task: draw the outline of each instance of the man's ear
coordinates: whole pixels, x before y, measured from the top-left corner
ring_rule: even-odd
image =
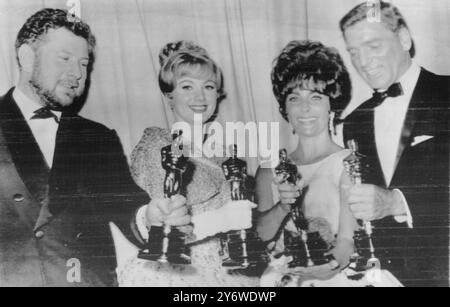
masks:
[[[30,73],[32,73],[33,69],[34,69],[35,57],[35,51],[27,44],[23,44],[19,47],[18,52],[18,58],[22,71]]]
[[[408,29],[404,27],[403,27],[399,29],[398,34],[400,42],[404,50],[409,52],[412,47],[413,43],[412,42],[412,38],[410,33]]]

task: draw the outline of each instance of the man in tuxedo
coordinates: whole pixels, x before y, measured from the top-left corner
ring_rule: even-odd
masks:
[[[64,11],[55,9],[44,9],[30,17],[19,32],[16,42],[17,57],[20,69],[19,83],[0,99],[0,286],[110,286],[115,284],[114,271],[115,263],[114,248],[108,225],[110,221],[115,223],[130,241],[139,246],[140,242],[135,221],[139,210],[150,201],[147,194],[137,187],[131,177],[126,159],[116,132],[79,116],[69,108],[85,94],[85,86],[88,75],[88,68],[92,63],[95,44],[95,39],[88,25]],[[178,203],[162,204],[173,209],[185,203],[180,199]],[[144,225],[146,216],[141,214],[140,220]]]
[[[448,255],[449,235],[449,136],[450,77],[435,75],[413,62],[415,50],[408,26],[398,9],[391,4],[381,1],[379,7],[372,7],[366,3],[356,6],[341,20],[340,25],[352,63],[364,81],[374,90],[373,97],[363,103],[344,120],[344,141],[355,139],[359,145],[359,152],[366,156],[370,169],[365,178],[365,183],[351,188],[349,196],[350,207],[356,218],[375,222],[374,242],[378,257],[382,259],[382,267],[389,269],[407,286],[449,286],[449,259]]]

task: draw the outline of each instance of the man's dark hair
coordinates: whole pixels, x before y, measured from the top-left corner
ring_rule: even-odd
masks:
[[[40,42],[44,35],[46,35],[50,29],[54,29],[65,28],[74,34],[87,40],[89,50],[89,54],[92,59],[96,41],[95,36],[93,35],[89,26],[79,18],[65,11],[66,10],[46,8],[39,11],[30,17],[23,26],[19,32],[15,43],[16,53],[23,44],[27,44],[34,47]]]
[[[398,8],[390,3],[383,1],[379,1],[379,5],[381,21],[384,25],[394,33],[398,33],[399,30],[403,28],[409,31],[409,28],[404,17],[400,12]],[[377,6],[374,7],[370,2],[366,1],[358,5],[351,10],[341,19],[340,24],[340,28],[343,34],[350,27],[355,24],[359,22],[367,19],[372,10],[377,9]],[[412,59],[415,55],[415,45],[413,40],[411,50],[410,48],[409,52]]]

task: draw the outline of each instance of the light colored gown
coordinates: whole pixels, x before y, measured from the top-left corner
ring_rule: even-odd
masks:
[[[324,233],[320,233],[328,243],[333,244],[337,236],[339,225],[340,203],[340,181],[343,171],[343,161],[351,152],[345,149],[330,155],[324,159],[316,163],[305,165],[297,166],[298,171],[304,181],[305,186],[303,208],[305,217],[310,220],[315,219],[319,219],[322,225],[321,229]],[[273,182],[272,187],[274,203],[279,201],[278,189]],[[289,231],[296,232],[296,229],[291,219],[284,227]],[[277,244],[284,248],[282,239]]]
[[[312,164],[304,165],[297,165],[298,170],[305,183],[304,196],[304,214],[307,219],[313,222],[320,233],[323,239],[333,246],[336,242],[339,226],[340,204],[340,182],[344,169],[343,161],[347,156],[351,154],[350,150],[344,149],[340,151],[332,154],[320,161]],[[396,286],[400,285],[396,279],[389,273],[384,271],[380,276],[374,274],[372,282],[366,279],[355,281],[348,278],[349,271],[343,271],[332,278],[328,280],[307,280],[303,281],[293,276],[288,283],[282,281],[283,277],[290,271],[287,268],[286,258],[281,258],[273,261],[261,279],[261,286],[311,286],[315,287],[334,286],[365,286],[370,285]],[[284,237],[282,234],[274,248],[274,254],[281,253],[284,249]],[[291,232],[297,233],[297,231],[291,219],[286,224],[285,229]],[[276,186],[273,182],[272,188],[275,203],[279,202],[279,194]],[[312,267],[311,270],[329,269],[327,264],[323,266]]]
[[[222,247],[221,240],[216,236],[212,236],[199,242],[195,242],[190,246],[192,266],[195,270],[194,274],[183,268],[151,261],[142,260],[134,257],[117,268],[119,286],[125,286],[210,287],[246,287],[259,285],[259,278],[254,278],[238,275],[231,275],[222,266],[222,260],[228,256],[226,252]],[[189,158],[194,167],[192,179],[187,185],[187,205],[191,208],[192,216],[211,210],[218,209],[230,200],[230,187],[223,174],[221,164],[225,161],[226,157],[208,159],[204,158]],[[163,184],[165,172],[161,165],[161,148],[171,143],[171,135],[169,130],[154,127],[146,129],[140,142],[136,147],[132,155],[132,173],[135,180],[140,187],[147,191],[152,198],[163,198]]]

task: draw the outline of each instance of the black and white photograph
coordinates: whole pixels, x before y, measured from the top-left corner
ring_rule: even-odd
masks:
[[[0,0],[0,287],[160,287],[184,290],[158,294],[169,302],[274,302],[281,299],[279,287],[449,287],[450,219],[450,0],[46,0]]]

